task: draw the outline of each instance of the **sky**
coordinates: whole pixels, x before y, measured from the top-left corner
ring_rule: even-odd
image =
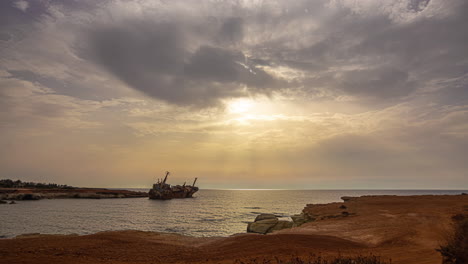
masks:
[[[211,1],[103,0],[1,0],[0,8],[0,178],[5,178],[83,186],[110,187],[148,187],[167,171],[171,172],[169,183],[179,184],[197,177],[200,188],[343,189],[468,189],[468,6],[467,0],[308,0],[286,1],[264,0]]]

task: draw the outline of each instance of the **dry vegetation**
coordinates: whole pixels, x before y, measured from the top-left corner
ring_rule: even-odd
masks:
[[[308,257],[304,257],[294,256],[286,260],[275,257],[274,259],[258,258],[254,258],[246,261],[236,260],[234,264],[391,264],[391,260],[385,261],[380,258],[380,257],[372,255],[366,256],[361,256],[349,257],[341,256],[330,258],[323,257],[319,255],[312,254]]]
[[[468,263],[468,214],[457,214],[452,218],[454,221],[454,230],[452,235],[447,239],[446,244],[437,249],[441,254],[443,258],[443,264],[464,264]]]

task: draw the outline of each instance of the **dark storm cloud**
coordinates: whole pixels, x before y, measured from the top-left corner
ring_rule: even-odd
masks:
[[[98,62],[120,79],[131,86],[150,95],[162,98],[171,101],[178,101],[177,94],[171,93],[177,91],[177,87],[183,83],[178,76],[183,72],[183,68],[185,48],[183,45],[182,34],[178,32],[175,26],[170,24],[154,25],[141,22],[133,22],[117,27],[109,27],[98,30],[92,35],[91,44]]]
[[[242,20],[235,18],[229,18],[221,25],[218,33],[213,36],[212,45],[201,45],[193,51],[190,50],[190,41],[196,37],[183,25],[175,23],[157,23],[150,21],[127,21],[121,25],[100,28],[91,35],[91,43],[93,51],[99,63],[110,72],[130,86],[146,94],[175,104],[205,106],[216,104],[219,99],[248,95],[243,91],[244,87],[248,87],[248,93],[266,93],[278,87],[278,81],[248,60],[242,51],[238,50],[215,46],[216,38],[224,43],[234,43],[242,38]]]
[[[187,77],[192,77],[196,79],[204,80],[207,79],[222,83],[233,82],[237,81],[239,78],[239,67],[243,67],[238,64],[246,60],[243,54],[239,52],[231,52],[220,48],[216,48],[208,46],[202,46],[194,53],[189,62],[183,70]]]
[[[184,76],[191,79],[197,79],[222,83],[241,83],[258,90],[264,88],[273,88],[276,86],[273,78],[262,70],[256,68],[252,64],[248,64],[247,59],[243,53],[230,51],[225,49],[206,46],[202,46],[193,54],[188,64],[184,65]]]

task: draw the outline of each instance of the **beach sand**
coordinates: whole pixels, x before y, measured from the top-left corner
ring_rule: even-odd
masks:
[[[120,263],[233,263],[236,259],[269,258],[277,257],[286,258],[292,255],[307,256],[311,254],[319,254],[323,256],[370,254],[378,255],[385,259],[391,259],[393,264],[426,264],[441,263],[440,254],[435,250],[451,232],[452,215],[468,212],[468,195],[426,195],[422,196],[367,196],[350,199],[343,203],[333,203],[325,205],[307,205],[303,211],[316,215],[331,215],[344,210],[351,215],[325,219],[307,223],[299,227],[281,230],[269,235],[249,234],[238,234],[228,237],[213,237],[201,238],[152,232],[128,231],[103,232],[90,235],[31,235],[21,236],[11,239],[0,239],[0,263]],[[340,208],[344,204],[346,209]]]

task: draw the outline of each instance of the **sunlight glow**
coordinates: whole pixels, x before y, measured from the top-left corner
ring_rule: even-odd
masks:
[[[253,125],[256,121],[260,122],[264,121],[287,120],[295,117],[290,117],[287,115],[278,112],[279,108],[277,103],[273,104],[270,99],[266,98],[255,98],[255,100],[251,98],[240,98],[225,102],[226,106],[226,110],[225,123],[244,126],[249,125]]]
[[[237,100],[230,102],[229,102],[227,106],[229,113],[237,114],[242,113],[244,113],[250,110],[251,110],[254,105],[254,103],[252,100],[248,99],[237,99]]]

